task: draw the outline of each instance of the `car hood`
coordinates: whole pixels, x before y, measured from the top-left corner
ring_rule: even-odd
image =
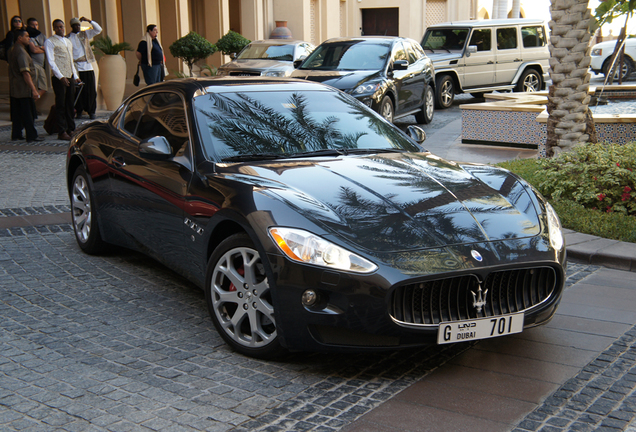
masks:
[[[446,61],[449,61],[462,58],[462,52],[457,51],[449,53],[444,50],[439,50],[434,53],[430,52],[430,50],[425,50],[427,55],[431,60],[435,64]]]
[[[484,165],[459,165],[426,153],[389,153],[376,155],[277,161],[257,164],[232,164],[224,175],[236,181],[251,183],[254,190],[281,201],[309,220],[323,227],[327,233],[371,251],[385,252],[435,248],[459,244],[518,239],[537,235],[541,231],[534,200],[522,182],[508,171]],[[273,223],[280,223],[273,212]]]
[[[297,69],[292,73],[291,77],[294,78],[304,79],[325,84],[344,91],[355,89],[358,85],[373,78],[381,76],[378,71],[330,71],[308,70],[303,70]]]
[[[240,70],[247,69],[264,71],[265,70],[274,70],[281,69],[279,70],[293,69],[293,66],[292,62],[286,61],[259,59],[238,59],[223,65],[218,69],[231,71],[232,70]]]
[[[591,49],[596,49],[598,48],[605,49],[609,48],[614,49],[616,45],[616,40],[612,40],[610,41],[602,42],[594,45]],[[636,38],[630,38],[625,41],[625,46],[629,46],[632,47],[636,46]]]

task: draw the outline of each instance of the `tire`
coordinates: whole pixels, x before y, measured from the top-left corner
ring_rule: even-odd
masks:
[[[97,213],[91,188],[88,176],[83,166],[79,166],[74,173],[72,183],[70,194],[72,221],[76,239],[78,244],[83,251],[89,254],[99,254],[107,251],[108,245],[103,241],[99,230]]]
[[[627,56],[624,58],[624,62],[622,66],[622,75],[623,73],[622,79],[625,80],[633,71],[633,63]],[[603,66],[603,73],[606,78],[609,72],[609,65],[610,67],[609,61],[606,61]],[[618,69],[615,70],[614,76],[614,80],[618,80]]]
[[[260,255],[248,235],[243,232],[229,237],[219,244],[210,257],[207,269],[205,294],[210,315],[218,332],[225,342],[238,352],[251,357],[267,359],[279,356],[285,352],[280,344],[274,314],[274,309],[271,292]]]
[[[422,107],[423,108],[414,115],[418,124],[428,124],[432,121],[434,114],[434,91],[430,85],[426,85],[423,97],[424,101]]]
[[[519,81],[515,90],[518,92],[536,92],[542,90],[542,79],[540,75],[536,70],[532,69],[527,69],[522,75]]]
[[[391,99],[388,95],[385,95],[382,100],[379,107],[379,114],[385,119],[392,124],[394,115],[394,110],[393,103]]]
[[[443,75],[436,79],[436,89],[437,89],[435,101],[438,108],[445,109],[450,108],[454,100],[455,93],[454,86],[455,88],[454,82],[451,76],[447,75]]]

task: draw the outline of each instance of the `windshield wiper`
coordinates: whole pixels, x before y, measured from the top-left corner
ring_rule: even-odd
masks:
[[[226,157],[221,159],[224,162],[235,162],[250,161],[267,160],[280,159],[288,156],[276,153],[255,153],[253,154],[238,155]]]
[[[395,148],[359,148],[355,149],[347,149],[348,154],[364,154],[385,153],[400,153],[407,152],[407,150]]]
[[[347,155],[350,149],[339,148],[341,149],[321,149],[319,150],[302,152],[288,155],[285,157],[292,158],[314,157],[327,156],[334,156]]]

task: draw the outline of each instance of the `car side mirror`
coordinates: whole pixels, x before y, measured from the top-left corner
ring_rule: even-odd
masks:
[[[233,53],[235,52],[231,53],[229,54],[231,55],[229,55],[232,60],[235,60],[237,57],[237,53]]]
[[[300,65],[304,60],[304,58],[299,58],[293,62],[293,66],[295,69],[299,67]]]
[[[397,60],[393,62],[393,70],[407,70],[408,68],[408,62],[405,60]]]
[[[470,55],[477,52],[477,46],[475,45],[469,45],[466,52],[466,57],[470,57]]]
[[[421,145],[426,139],[426,135],[425,131],[418,126],[410,125],[407,128],[408,134],[410,138],[418,144]]]
[[[144,158],[156,160],[165,160],[172,157],[172,149],[166,138],[163,136],[156,136],[142,141],[141,142],[138,147],[139,154]]]

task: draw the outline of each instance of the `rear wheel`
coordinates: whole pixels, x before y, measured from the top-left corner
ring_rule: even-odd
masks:
[[[285,352],[279,342],[271,291],[260,255],[247,234],[242,233],[230,236],[215,249],[208,263],[205,294],[212,320],[221,337],[236,351],[248,356],[259,358],[272,358]]]
[[[430,85],[426,85],[423,97],[424,101],[422,109],[415,114],[416,121],[420,124],[428,124],[432,121],[434,113],[434,93],[432,88]]]
[[[443,75],[436,79],[436,87],[437,91],[436,96],[436,104],[438,108],[444,109],[449,108],[452,104],[454,100],[455,93],[454,86],[454,82],[452,78],[448,75]]]
[[[388,95],[385,95],[381,102],[380,107],[379,113],[383,118],[392,123],[394,115],[394,110],[393,103],[391,99]]]
[[[633,70],[633,66],[631,61],[628,57],[624,57],[624,62],[621,69],[622,73],[622,79],[624,80],[631,74]],[[609,68],[610,64],[607,60],[603,66],[603,74],[607,77],[609,73]],[[618,65],[617,65],[614,72],[614,80],[619,80],[618,69]]]
[[[522,75],[517,85],[516,91],[521,92],[536,92],[541,90],[542,86],[542,79],[540,75],[536,70],[532,69],[527,69]]]
[[[72,185],[70,193],[71,209],[74,230],[77,242],[81,249],[85,252],[91,254],[97,254],[107,251],[107,244],[102,240],[98,224],[93,195],[87,174],[83,166],[80,165],[76,170],[73,176]]]

